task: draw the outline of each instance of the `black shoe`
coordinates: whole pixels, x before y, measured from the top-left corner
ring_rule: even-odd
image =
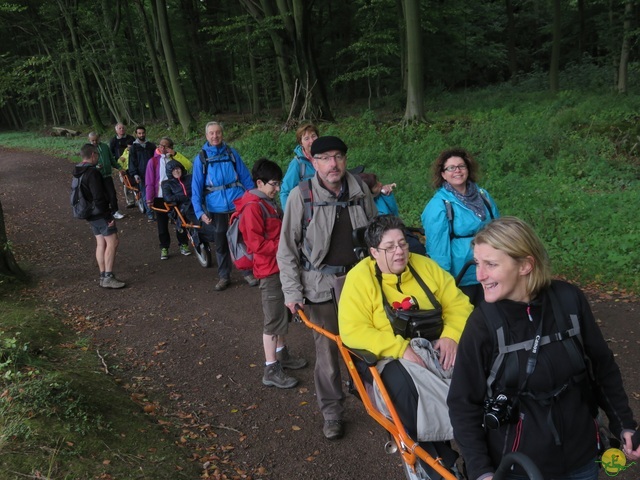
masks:
[[[343,437],[344,433],[344,429],[343,424],[341,420],[325,420],[323,427],[323,433],[325,437],[329,440],[337,440]]]

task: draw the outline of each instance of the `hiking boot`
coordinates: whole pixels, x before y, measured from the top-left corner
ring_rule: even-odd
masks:
[[[247,274],[249,275],[244,276],[244,279],[250,287],[254,287],[258,285],[259,283],[259,281],[251,274]]]
[[[285,374],[279,362],[275,363],[264,367],[264,374],[262,379],[262,383],[267,386],[273,386],[284,389],[291,388],[297,385],[298,380]]]
[[[276,353],[277,359],[283,368],[293,369],[294,370],[303,368],[307,366],[308,364],[307,360],[301,357],[295,357],[290,355],[286,346],[281,350]]]
[[[169,259],[168,248],[161,248],[161,255],[160,259],[163,260]]]
[[[229,285],[230,284],[230,280],[225,278],[221,278],[216,284],[214,287],[215,292],[216,291],[222,291],[226,289]]]
[[[100,284],[101,287],[106,288],[117,289],[125,287],[125,283],[116,279],[113,275],[109,275],[102,278]]]
[[[126,208],[129,209],[134,208],[136,207],[135,203],[127,203]]]
[[[325,420],[323,427],[323,433],[325,437],[329,440],[336,440],[342,438],[344,434],[343,424],[341,420]]]
[[[183,244],[181,245],[180,246],[180,253],[185,256],[187,256],[191,255],[191,252],[188,245],[187,244]]]
[[[118,220],[123,218],[126,216],[124,215],[118,211],[116,211],[113,215],[114,218]]]

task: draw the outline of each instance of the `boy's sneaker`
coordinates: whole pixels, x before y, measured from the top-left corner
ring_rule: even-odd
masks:
[[[250,287],[253,287],[258,286],[259,282],[253,275],[253,274],[250,273],[250,274],[244,276],[244,279]]]
[[[155,221],[155,218],[153,213],[148,213],[147,215],[147,219],[150,223],[151,222]]]
[[[294,357],[290,355],[286,346],[281,350],[276,353],[277,360],[283,368],[294,369],[300,369],[305,367],[309,364],[306,359],[299,357]]]
[[[279,362],[267,366],[265,366],[262,383],[267,386],[273,386],[285,389],[295,387],[299,380],[285,374]]]
[[[117,289],[125,287],[125,283],[118,280],[112,275],[107,275],[109,276],[106,276],[101,279],[100,286],[104,288],[108,288]]]
[[[191,255],[191,252],[188,245],[187,244],[183,244],[181,245],[180,246],[180,253],[185,256],[187,256]]]
[[[113,215],[114,218],[119,220],[125,217],[125,215],[124,215],[118,211],[116,211]]]
[[[168,248],[161,248],[161,255],[160,259],[163,260],[169,259]]]

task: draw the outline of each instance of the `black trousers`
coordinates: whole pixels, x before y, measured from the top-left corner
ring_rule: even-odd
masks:
[[[164,212],[155,211],[158,234],[160,246],[162,248],[170,248],[171,238],[169,231],[169,214]],[[181,232],[176,229],[176,236],[179,244],[188,244],[187,234],[183,228]],[[157,208],[165,208],[163,198],[155,198],[153,206]]]

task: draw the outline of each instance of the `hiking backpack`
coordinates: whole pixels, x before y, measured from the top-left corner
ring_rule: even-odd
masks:
[[[344,201],[313,201],[312,180],[308,179],[299,183],[298,186],[302,195],[303,203],[302,236],[302,240],[300,252],[301,256],[301,265],[304,270],[317,270],[324,274],[332,274],[336,275],[346,273],[347,269],[342,266],[338,266],[324,265],[322,268],[318,269],[308,260],[304,240],[306,236],[306,230],[313,217],[313,211],[314,207],[334,206],[345,208],[356,205],[360,205],[364,211],[365,205],[365,196],[356,200]],[[363,182],[359,175],[353,175],[363,192]]]
[[[231,215],[226,235],[231,257],[234,264],[239,270],[252,270],[253,266],[253,254],[249,253],[241,232],[239,227],[242,214],[244,209],[247,205],[256,203],[260,205],[264,222],[268,218],[278,218],[278,214],[270,213],[261,201],[252,201],[242,206],[242,208],[236,211]]]
[[[70,197],[70,201],[74,218],[81,219],[86,219],[90,217],[95,207],[95,202],[87,200],[84,195],[81,187],[85,172],[79,177],[74,177],[72,181]]]
[[[202,164],[203,178],[203,187],[206,194],[216,191],[238,186],[244,188],[243,184],[240,182],[236,165],[236,158],[229,146],[225,145],[224,155],[220,154],[213,157],[208,157],[206,152],[203,148],[199,153],[199,157]],[[236,175],[235,182],[220,186],[206,185],[208,171],[210,163],[221,163],[223,162],[230,162],[233,164]]]
[[[444,204],[445,204],[446,214],[450,227],[450,239],[459,238],[469,238],[474,237],[475,233],[471,235],[461,236],[456,235],[454,231],[454,211],[451,202],[447,200],[443,200]],[[483,189],[478,189],[480,195],[489,213],[490,217],[493,221],[494,217],[491,206],[486,193]]]
[[[584,400],[588,404],[594,419],[598,411],[597,393],[598,388],[591,362],[584,349],[580,326],[577,311],[578,300],[573,290],[566,284],[554,282],[548,290],[548,297],[558,331],[538,338],[540,346],[555,342],[561,342],[575,371],[581,372],[569,380],[580,389]],[[518,387],[519,360],[516,352],[522,350],[531,351],[534,341],[533,339],[509,345],[510,335],[504,315],[496,304],[484,301],[479,305],[488,329],[491,333],[494,352],[494,356],[487,382],[487,399],[500,392],[497,383],[498,378],[502,379],[501,387],[514,392]],[[527,397],[544,405],[548,404],[557,396],[562,394],[568,383],[551,392],[538,393],[535,397],[529,391],[520,392],[522,396]],[[559,443],[559,437],[554,425],[549,424],[557,445]],[[560,297],[564,300],[561,305]]]

